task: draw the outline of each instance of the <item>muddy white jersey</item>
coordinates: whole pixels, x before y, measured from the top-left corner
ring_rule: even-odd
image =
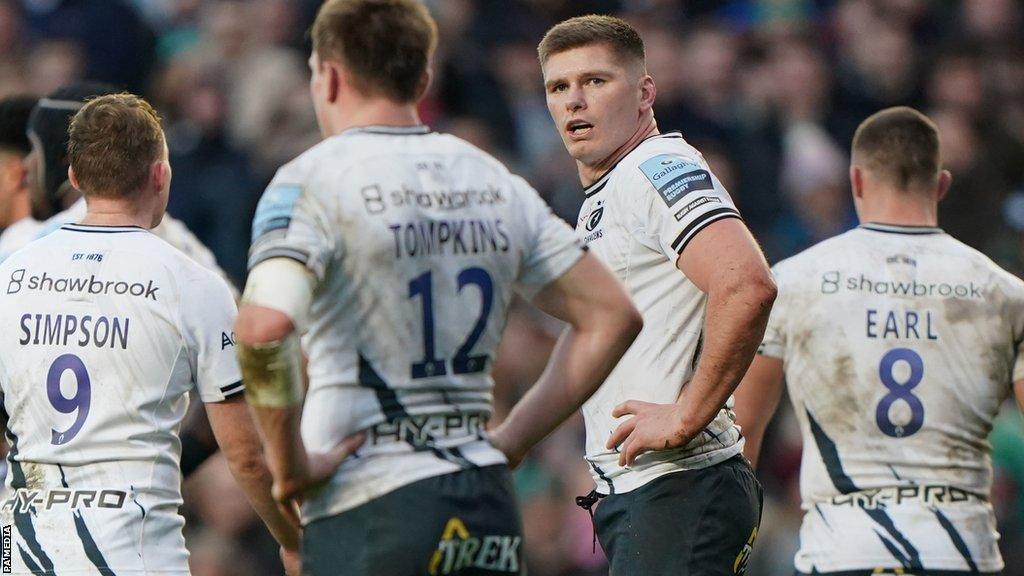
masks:
[[[0,379],[10,452],[5,494],[0,505],[0,524],[13,527],[13,573],[97,574],[187,574],[187,555],[182,534],[178,430],[193,388],[204,402],[217,402],[243,391],[231,332],[236,310],[226,282],[143,228],[67,225],[11,255],[0,268]]]
[[[311,451],[326,451],[357,430],[367,430],[367,439],[356,458],[348,459],[326,488],[305,501],[304,521],[342,512],[412,482],[470,467],[504,463],[504,457],[486,441],[484,426],[492,410],[491,362],[505,325],[507,312],[515,290],[527,297],[565,273],[584,254],[570,227],[555,217],[533,189],[490,156],[462,140],[421,127],[374,127],[354,129],[326,140],[280,169],[261,199],[254,219],[250,266],[278,256],[304,263],[316,278],[310,325],[302,343],[309,357],[309,385],[302,421],[302,438]]]
[[[676,267],[678,257],[697,234],[707,225],[725,218],[740,218],[730,196],[708,167],[700,153],[674,132],[647,138],[597,181],[587,188],[576,229],[591,251],[605,262],[625,284],[645,321],[642,331],[605,382],[583,407],[587,437],[587,460],[600,493],[625,493],[667,473],[711,466],[742,452],[741,439],[730,408],[732,399],[694,440],[680,449],[652,451],[639,456],[630,468],[618,466],[618,452],[605,447],[607,440],[624,418],[612,418],[613,407],[629,399],[658,403],[673,403],[693,374],[699,358],[707,296]]]
[[[773,269],[780,290],[760,353],[783,359],[786,383],[804,438],[801,487],[805,518],[796,566],[802,573],[904,567],[909,574],[921,569],[994,572],[1002,567],[993,512],[988,498],[993,478],[988,437],[996,412],[1012,390],[1012,382],[1024,378],[1024,284],[981,254],[935,228],[866,224],[782,262]]]

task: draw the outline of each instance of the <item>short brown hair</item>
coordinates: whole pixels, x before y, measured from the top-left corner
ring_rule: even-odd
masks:
[[[150,104],[140,97],[129,93],[121,93],[96,97],[88,101],[72,118],[69,130],[68,155],[71,166],[84,194],[109,197],[128,196],[142,189],[147,184],[151,165],[163,157],[164,136],[159,117]]]
[[[854,162],[886,179],[900,190],[932,186],[936,183],[941,167],[941,156],[938,129],[928,117],[913,108],[900,106],[886,109],[871,116],[861,123],[854,136],[853,143]]]
[[[565,20],[549,29],[538,46],[538,56],[542,67],[552,55],[573,49],[594,44],[606,44],[618,58],[633,59],[641,63],[645,63],[645,49],[643,41],[638,32],[624,20],[614,17],[602,15],[586,15]]]
[[[430,58],[436,44],[437,31],[435,22],[424,5],[416,0],[327,0],[321,7],[312,28],[313,49],[320,59],[337,59],[352,75],[358,89],[366,95],[379,95],[400,103],[415,102],[421,95],[422,81],[427,71]]]

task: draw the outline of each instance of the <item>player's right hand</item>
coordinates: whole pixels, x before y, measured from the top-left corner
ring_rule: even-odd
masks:
[[[298,506],[301,505],[304,494],[308,491],[319,487],[329,481],[345,459],[356,452],[365,440],[365,434],[360,432],[344,439],[331,450],[325,453],[306,453],[306,470],[290,478],[280,479],[275,479],[272,489],[272,494],[285,516],[291,520],[296,527],[300,527],[299,513]]]

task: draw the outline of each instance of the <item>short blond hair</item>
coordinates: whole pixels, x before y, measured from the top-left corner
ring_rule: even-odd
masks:
[[[327,0],[320,8],[311,32],[313,49],[320,60],[335,60],[346,68],[353,76],[357,89],[368,95],[379,95],[400,103],[415,102],[422,94],[423,83],[437,39],[436,24],[425,6],[417,0]]]
[[[542,67],[552,55],[573,49],[596,44],[603,44],[609,47],[615,56],[621,60],[631,60],[643,65],[645,61],[645,47],[642,38],[634,28],[622,19],[604,15],[586,15],[565,20],[549,29],[538,46],[538,56]]]
[[[159,117],[151,105],[141,97],[128,93],[99,96],[90,100],[73,116],[69,129],[68,157],[83,194],[112,197],[130,196],[140,190],[147,184],[151,165],[163,157],[164,136]]]

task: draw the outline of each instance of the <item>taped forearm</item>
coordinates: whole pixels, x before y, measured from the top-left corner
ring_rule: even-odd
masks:
[[[256,337],[238,343],[238,354],[249,403],[255,406],[270,408],[286,408],[301,403],[304,391],[304,384],[299,336],[307,323],[315,281],[314,277],[301,263],[285,258],[274,258],[259,264],[251,271],[243,297],[243,304],[279,311],[291,321],[291,331],[282,337],[284,330],[271,329],[264,332],[267,341],[257,332]],[[257,307],[255,315],[262,314]]]
[[[294,332],[280,340],[257,344],[238,344],[238,353],[240,365],[246,387],[246,400],[253,406],[268,408],[287,408],[301,403],[304,395],[304,388],[301,363],[301,354],[298,337]]]

